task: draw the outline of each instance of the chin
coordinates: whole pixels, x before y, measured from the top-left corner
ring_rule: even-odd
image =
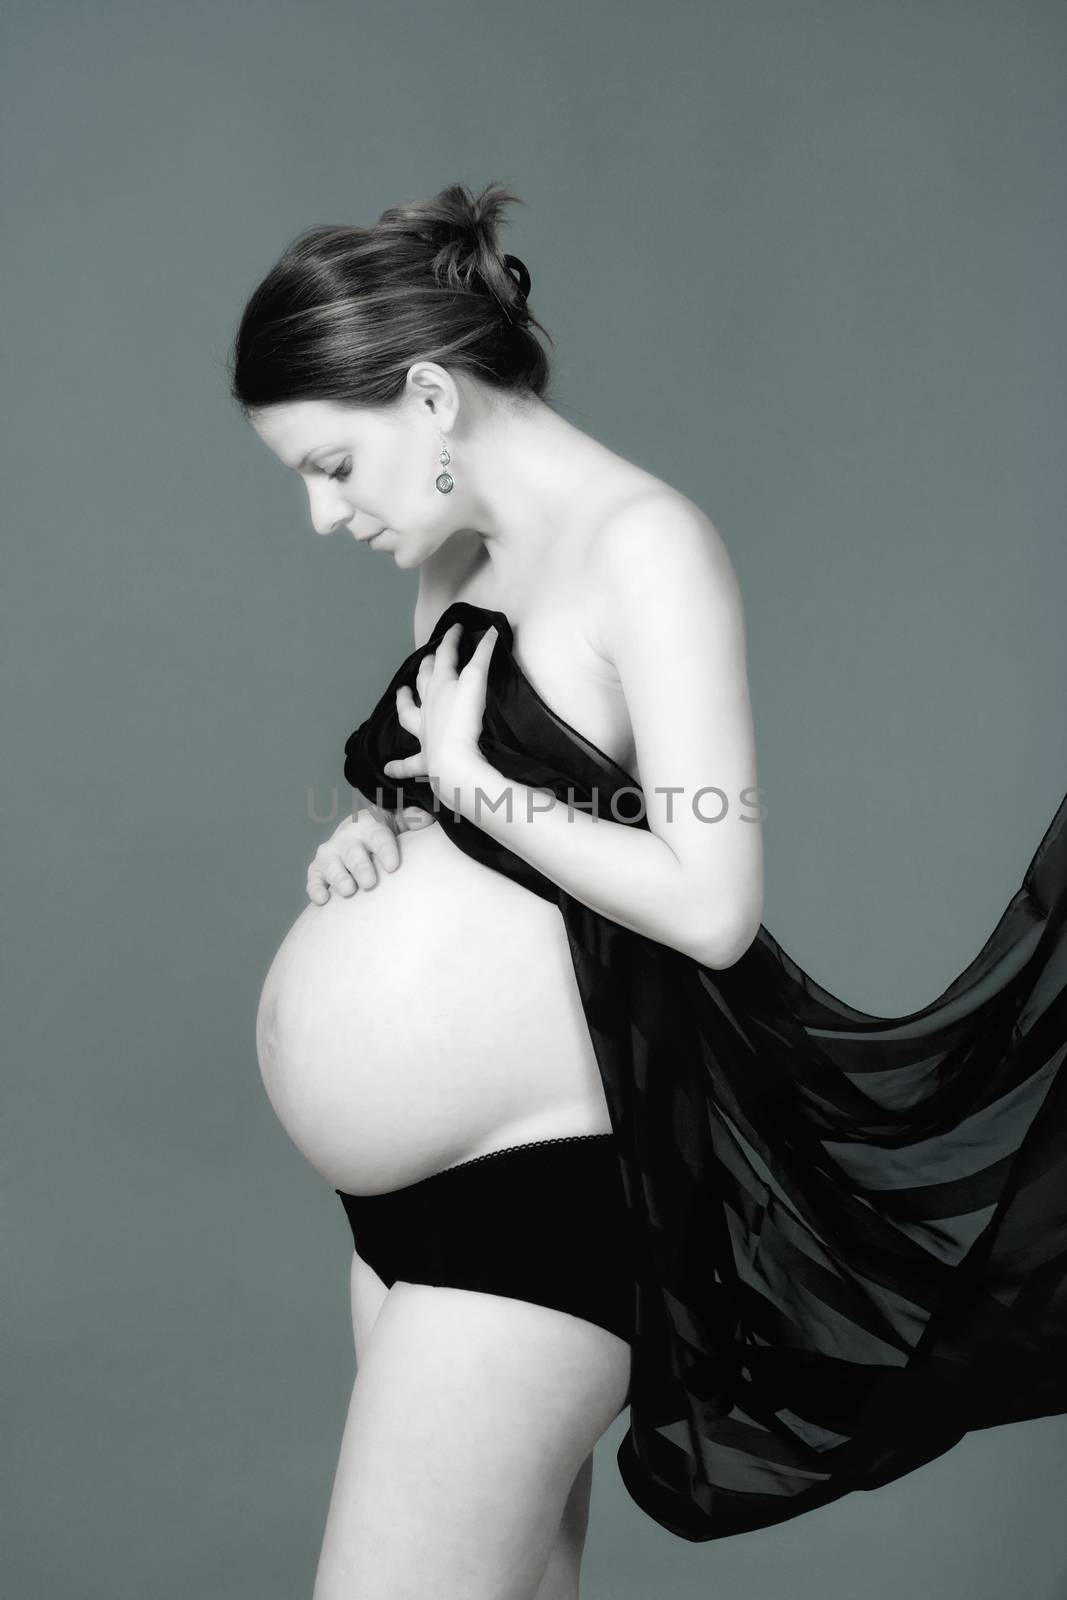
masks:
[[[417,551],[407,556],[401,548],[392,552],[393,560],[398,567],[409,568],[420,568],[426,558],[426,552]]]

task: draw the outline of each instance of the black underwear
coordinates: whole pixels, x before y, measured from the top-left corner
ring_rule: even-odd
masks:
[[[509,1147],[445,1168],[411,1185],[381,1194],[358,1196],[337,1191],[347,1214],[358,1254],[390,1288],[395,1281],[465,1288],[541,1304],[593,1322],[633,1343],[635,1290],[630,1212],[626,1206],[613,1133],[562,1136]]]

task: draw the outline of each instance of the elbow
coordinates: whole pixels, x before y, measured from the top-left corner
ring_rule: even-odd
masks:
[[[700,965],[717,970],[729,968],[738,962],[755,941],[761,923],[759,915],[747,919],[742,923],[716,924],[710,930],[704,925],[690,941],[687,953]]]
[[[762,925],[764,894],[761,862],[757,860],[750,870],[736,869],[709,874],[705,871],[684,874],[684,911],[681,920],[687,936],[678,946],[699,965],[719,970],[731,967],[741,959],[755,941]]]

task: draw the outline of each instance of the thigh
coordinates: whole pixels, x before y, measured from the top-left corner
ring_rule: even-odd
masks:
[[[386,1600],[431,1589],[437,1600],[528,1600],[536,1593],[579,1470],[624,1403],[630,1375],[630,1346],[597,1324],[541,1305],[475,1291],[398,1282],[386,1295],[357,1366],[313,1600],[337,1600],[364,1593]]]
[[[554,1600],[557,1595],[577,1593],[579,1572],[589,1520],[594,1457],[591,1450],[579,1468],[569,1491],[548,1561],[537,1592],[536,1600]],[[357,1361],[365,1349],[378,1315],[389,1291],[388,1287],[370,1266],[354,1252],[351,1271],[351,1302],[354,1345]]]
[[[378,1316],[389,1290],[379,1275],[354,1250],[351,1264],[350,1283],[350,1292],[354,1347],[357,1363],[365,1349]]]

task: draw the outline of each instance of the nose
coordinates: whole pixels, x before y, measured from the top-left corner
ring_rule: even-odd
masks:
[[[351,510],[342,515],[336,516],[319,512],[312,512],[312,523],[316,532],[322,536],[328,536],[347,527],[351,518]]]
[[[320,536],[328,536],[347,526],[352,516],[352,509],[348,508],[341,514],[337,514],[335,502],[331,507],[319,501],[312,494],[310,504],[311,523],[314,529]]]

